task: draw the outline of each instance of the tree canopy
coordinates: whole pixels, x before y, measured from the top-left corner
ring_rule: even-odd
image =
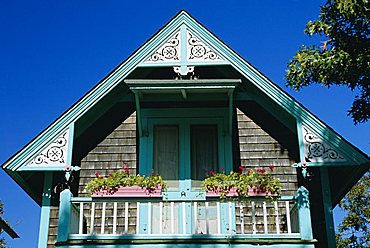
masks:
[[[5,248],[6,244],[5,242],[5,238],[1,238],[0,236],[0,248]],[[3,208],[3,204],[0,200],[0,218],[4,212]],[[0,234],[2,234],[2,230],[0,230]]]
[[[321,7],[319,18],[306,24],[305,33],[310,36],[317,35],[324,39],[321,44],[302,46],[288,65],[286,80],[287,86],[299,90],[312,84],[320,84],[328,88],[335,85],[345,86],[356,93],[352,106],[348,109],[348,114],[353,120],[354,124],[368,122],[370,115],[370,0],[328,0],[325,5]],[[340,203],[340,208],[345,211],[346,215],[338,228],[338,233],[336,237],[337,247],[370,247],[370,170],[351,190]]]
[[[366,0],[328,0],[325,5],[321,7],[321,11],[318,20],[310,21],[306,24],[305,33],[311,36],[318,35],[323,38],[322,44],[310,45],[309,46],[303,45],[289,63],[286,78],[286,84],[294,89],[299,90],[304,87],[316,83],[329,88],[334,85],[345,86],[356,93],[352,106],[348,109],[348,114],[353,120],[355,124],[366,122],[370,117],[370,89],[369,85],[370,77],[370,1]]]
[[[347,212],[347,214],[338,228],[338,233],[336,238],[338,247],[370,247],[370,174],[368,173],[358,182],[340,203],[340,207]]]

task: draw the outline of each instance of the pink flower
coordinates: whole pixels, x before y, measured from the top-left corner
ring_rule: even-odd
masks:
[[[269,168],[271,171],[272,172],[274,170],[275,166],[274,165],[270,165]]]
[[[263,174],[267,171],[264,169],[260,169],[256,171],[258,172],[262,174]]]
[[[223,172],[224,171],[224,167],[220,168],[220,171]]]
[[[244,168],[243,166],[239,166],[239,172],[243,172]]]
[[[98,179],[100,176],[98,172],[96,172],[95,175]]]
[[[125,167],[127,168],[124,168],[124,172],[127,174],[129,174],[129,168]]]
[[[214,173],[213,170],[210,170],[209,173],[211,175],[215,174]]]
[[[111,173],[110,172],[109,177],[113,177],[113,174]]]
[[[64,168],[64,170],[68,172],[72,170],[72,167],[70,165],[66,165]]]

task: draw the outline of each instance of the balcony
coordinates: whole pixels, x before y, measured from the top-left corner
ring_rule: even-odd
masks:
[[[216,243],[229,242],[240,242],[244,243],[256,242],[260,244],[277,242],[281,244],[284,240],[288,243],[311,243],[312,239],[307,190],[302,187],[297,192],[296,197],[283,196],[273,201],[262,198],[250,198],[240,201],[234,199],[224,200],[217,198],[209,198],[205,201],[164,201],[160,199],[149,198],[145,199],[131,198],[89,198],[75,197],[67,190],[62,192],[61,197],[59,219],[58,244],[78,244],[95,242],[112,243],[169,243],[181,240],[188,243],[202,243],[211,241]]]

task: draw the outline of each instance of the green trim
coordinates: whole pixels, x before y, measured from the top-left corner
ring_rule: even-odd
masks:
[[[135,91],[134,93],[135,97],[136,113],[137,118],[137,122],[139,135],[141,138],[143,134],[142,129],[142,124],[141,113],[140,102],[140,98],[139,93]]]
[[[300,238],[299,234],[281,234],[277,235],[269,234],[258,234],[230,235],[226,233],[221,235],[216,234],[212,235],[202,234],[179,234],[175,235],[157,234],[145,235],[147,234],[123,235],[91,235],[87,234],[83,235],[75,234],[71,234],[70,237],[71,240],[76,239],[99,239],[97,240],[111,239],[115,240],[120,239],[128,239],[133,240],[144,239],[151,239],[155,240],[166,239],[197,239],[197,238],[214,240],[215,239],[228,239],[226,238],[235,239],[252,239],[258,237],[266,239],[281,239],[285,238],[290,239],[298,239]]]
[[[52,176],[52,172],[45,172],[44,180],[44,184],[42,198],[42,204],[40,218],[39,234],[38,243],[38,248],[47,248],[48,235],[50,218],[50,206],[51,198]]]
[[[66,165],[72,165],[73,152],[74,134],[74,123],[71,123],[69,126],[69,132],[68,143],[67,152]]]
[[[42,164],[38,165],[30,165],[24,166],[18,169],[17,171],[63,171],[65,170],[65,166],[63,165],[55,165]]]
[[[176,239],[159,239],[151,241],[146,239],[142,240],[139,239],[130,241],[125,239],[121,240],[113,240],[110,242],[98,240],[94,242],[77,239],[70,242],[61,243],[57,243],[57,247],[65,248],[69,247],[78,248],[86,248],[86,244],[90,248],[119,248],[134,247],[136,246],[142,248],[170,248],[174,247],[181,248],[256,248],[257,246],[277,248],[314,248],[316,242],[315,240],[309,241],[302,241],[294,239],[259,239],[258,237],[249,239],[237,239],[226,237],[210,240],[201,238],[198,238],[193,241],[189,242],[189,240],[180,238]]]
[[[233,90],[229,90],[228,94],[229,98],[229,122],[228,120],[229,133],[230,137],[232,135],[233,123],[233,115],[234,111],[233,106]]]
[[[186,76],[188,74],[187,69],[188,64],[187,57],[187,38],[186,25],[182,24],[180,30],[180,41],[181,39],[180,46],[181,46],[180,51],[181,52],[180,57],[181,63],[180,61],[181,70],[181,74],[182,76]]]
[[[298,119],[297,118],[296,122],[298,142],[299,150],[300,161],[302,162],[305,161],[305,153],[303,137],[302,128],[302,122]]]
[[[327,167],[321,167],[320,170],[321,184],[323,200],[323,208],[325,219],[326,232],[327,242],[327,246],[330,247],[336,247],[335,234],[333,215],[332,204],[331,196],[330,181],[328,169]]]
[[[226,61],[205,61],[207,62],[199,61],[187,61],[186,64],[188,66],[198,66],[221,66],[230,65],[230,62]],[[146,62],[138,65],[137,67],[168,67],[181,66],[185,63],[181,62]]]

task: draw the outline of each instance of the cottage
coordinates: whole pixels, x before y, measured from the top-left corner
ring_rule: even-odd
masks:
[[[350,144],[272,82],[186,12],[181,11],[151,38],[26,146],[3,164],[2,168],[41,206],[39,247],[92,247],[101,248],[124,247],[256,247],[264,244],[273,247],[335,247],[332,209],[356,182],[370,167],[370,158]],[[247,195],[222,198],[207,194],[201,183],[209,173],[239,171],[244,174],[252,171],[263,174],[270,172],[273,178],[278,178],[282,186],[278,196],[263,197]],[[125,176],[160,174],[168,187],[157,195],[146,192],[144,196],[90,195],[86,188],[89,182],[107,177],[115,178],[114,171],[123,172]]]

